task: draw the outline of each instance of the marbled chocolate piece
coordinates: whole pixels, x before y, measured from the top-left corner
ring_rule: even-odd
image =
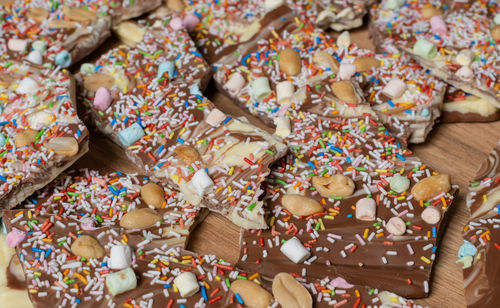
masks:
[[[466,122],[485,122],[496,121],[500,119],[500,109],[496,106],[492,104],[487,100],[464,92],[452,86],[449,86],[445,96],[443,107],[443,114],[440,121],[445,123]]]

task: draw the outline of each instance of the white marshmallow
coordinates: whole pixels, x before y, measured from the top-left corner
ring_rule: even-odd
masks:
[[[38,85],[36,81],[29,77],[25,77],[18,85],[17,89],[16,87],[16,92],[20,94],[25,94],[32,93],[36,91]]]
[[[133,269],[129,267],[125,269],[108,275],[107,274],[105,283],[109,293],[113,296],[123,293],[136,288],[137,286],[137,278]]]
[[[34,50],[30,52],[26,58],[29,61],[35,64],[41,65],[43,62],[43,58],[40,52],[36,50]]]
[[[115,245],[111,247],[110,256],[108,263],[108,266],[112,269],[120,269],[118,270],[124,269],[130,266],[132,262],[132,249],[127,245]]]
[[[234,72],[231,76],[228,81],[224,84],[224,88],[228,91],[230,95],[234,96],[237,95],[242,88],[245,84],[245,80],[243,76],[238,72]]]
[[[208,124],[214,127],[219,125],[222,121],[223,122],[226,117],[226,116],[223,112],[218,109],[213,109],[207,116],[205,120]]]
[[[345,31],[341,33],[337,39],[336,44],[337,42],[337,46],[342,47],[349,47],[351,44],[350,33],[347,31]]]
[[[466,82],[468,82],[472,81],[474,77],[474,73],[473,72],[470,68],[466,66],[462,66],[456,73],[457,77]]]
[[[195,274],[191,272],[184,272],[178,276],[174,279],[174,283],[177,287],[181,296],[185,298],[185,297],[189,297],[195,294],[199,291],[200,287]]]
[[[299,239],[295,237],[293,237],[287,241],[280,247],[280,251],[292,261],[292,262],[297,263],[301,263],[307,259],[311,254],[303,245]]]
[[[358,200],[356,204],[356,219],[366,221],[374,221],[376,218],[376,204],[373,198],[363,198],[359,200]]]
[[[393,78],[386,84],[383,90],[383,93],[390,97],[394,99],[396,99],[402,96],[405,91],[406,91],[407,87],[406,83],[402,80],[398,78]]]
[[[290,119],[286,116],[281,116],[279,117],[274,119],[274,124],[276,125],[276,129],[275,134],[281,137],[286,137],[290,135],[291,133],[291,128]]]
[[[53,118],[51,114],[45,111],[39,111],[32,114],[31,114],[27,117],[27,121],[30,127],[37,130],[41,129],[52,121],[52,117]]]
[[[27,41],[22,39],[17,39],[13,38],[15,39],[10,39],[8,42],[8,49],[14,51],[21,52],[26,50],[27,46]]]
[[[344,63],[343,61],[340,65],[338,73],[338,77],[342,80],[349,80],[354,75],[356,71],[356,67],[355,65],[350,63]]]
[[[468,66],[471,64],[473,56],[474,56],[471,50],[461,50],[457,55],[455,58],[456,63],[459,65],[464,66]]]
[[[266,9],[267,10],[269,11],[274,9],[282,5],[286,1],[282,0],[265,0],[264,5]]]
[[[283,82],[279,82],[276,86],[277,100],[280,105],[289,104],[293,95],[295,91],[294,86],[290,81],[281,81]]]
[[[427,206],[421,214],[421,217],[426,223],[431,224],[437,224],[439,221],[441,217],[441,213],[439,209],[435,207],[431,206]]]
[[[199,169],[193,176],[190,182],[200,197],[203,197],[207,191],[211,189],[210,188],[214,186],[214,183],[207,173],[205,169]]]
[[[406,232],[406,225],[404,221],[401,218],[397,217],[392,217],[386,224],[386,230],[390,233],[397,236],[402,235]]]

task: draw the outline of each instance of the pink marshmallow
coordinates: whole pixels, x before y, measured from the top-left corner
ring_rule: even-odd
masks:
[[[384,94],[394,99],[401,97],[406,90],[407,88],[406,83],[402,80],[398,78],[394,78],[389,81],[386,85],[382,91]]]
[[[103,111],[107,109],[110,106],[111,102],[111,95],[108,89],[104,87],[100,87],[96,92],[94,99],[94,107],[98,109]]]
[[[6,242],[8,246],[12,248],[16,246],[22,242],[25,238],[26,236],[24,232],[15,228],[13,228],[12,231],[7,234],[6,238]]]
[[[433,16],[430,20],[431,27],[434,34],[443,35],[447,35],[447,28],[445,23],[441,16]]]
[[[171,20],[169,24],[174,30],[179,30],[184,28],[183,20],[180,18],[176,17]]]
[[[355,65],[347,63],[341,63],[339,68],[338,75],[341,80],[348,80],[355,74],[356,70],[356,69]]]
[[[344,279],[340,277],[337,277],[330,282],[330,285],[335,288],[345,289],[349,289],[354,287],[354,285],[350,284]]]
[[[218,109],[213,109],[208,115],[205,121],[210,125],[214,127],[219,125],[226,117],[226,116],[223,112]]]
[[[87,231],[91,231],[96,229],[95,226],[96,225],[94,220],[92,218],[89,218],[82,220],[80,223],[82,229]]]
[[[195,26],[200,22],[199,18],[196,15],[192,14],[188,14],[184,19],[183,24],[184,22],[184,27],[189,31],[190,31],[194,30]]]
[[[463,66],[455,73],[457,77],[466,82],[468,82],[472,81],[474,77],[474,73],[473,72],[470,68],[466,66]]]
[[[236,72],[231,75],[231,76],[229,80],[224,84],[224,86],[231,95],[237,95],[238,93],[245,84],[245,79],[240,73]]]

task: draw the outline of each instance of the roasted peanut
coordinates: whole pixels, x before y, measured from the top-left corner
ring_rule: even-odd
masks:
[[[49,28],[62,29],[72,29],[77,27],[77,24],[74,22],[61,19],[52,19],[54,20],[49,20]]]
[[[150,227],[156,224],[161,219],[159,215],[153,210],[149,208],[140,208],[142,209],[133,210],[127,213],[121,218],[120,222],[120,226],[129,229],[142,229]]]
[[[291,275],[287,273],[279,273],[273,278],[272,288],[273,294],[276,299],[280,305],[284,308],[312,308],[312,298],[310,294],[305,287],[301,284]]]
[[[100,87],[104,87],[108,89],[112,89],[111,88],[114,84],[114,78],[111,76],[107,74],[99,73],[95,73],[93,74],[87,75],[83,77],[84,81],[84,86],[87,91],[92,92],[96,92]]]
[[[254,282],[247,280],[237,280],[232,282],[230,288],[233,293],[240,295],[244,302],[244,305],[251,308],[266,308],[272,304],[272,295],[258,284]]]
[[[430,19],[435,16],[438,16],[442,14],[440,10],[433,6],[429,6],[422,9],[422,17],[424,17],[426,19]]]
[[[345,197],[351,196],[353,194],[355,187],[353,180],[346,176],[341,174],[337,174],[330,177],[314,176],[312,179],[312,184],[321,196],[329,198],[330,197],[338,196]]]
[[[293,214],[299,216],[308,216],[317,213],[321,212],[325,209],[321,206],[319,202],[313,199],[302,195],[296,194],[287,194],[282,197],[282,205],[289,211]]]
[[[421,180],[413,186],[411,190],[411,194],[413,195],[416,200],[427,200],[432,198],[439,194],[448,192],[451,189],[450,176],[446,174],[440,174],[425,178]]]
[[[104,249],[98,241],[94,237],[87,235],[81,235],[75,240],[71,246],[71,250],[74,255],[88,259],[93,258],[100,258],[104,256]]]
[[[350,81],[345,80],[343,81],[338,81],[334,82],[331,86],[332,91],[338,99],[345,102],[349,104],[358,104],[359,101],[357,96],[353,85]]]
[[[332,72],[337,72],[339,67],[339,63],[338,62],[332,55],[325,51],[320,50],[315,53],[313,57],[313,63],[319,66],[323,67],[330,68]]]
[[[165,196],[163,188],[159,185],[151,182],[141,187],[140,191],[142,199],[149,205],[153,205],[156,208],[161,208],[163,204],[164,200],[164,196]]]
[[[280,53],[279,62],[279,66],[281,71],[291,76],[294,76],[299,74],[301,69],[301,61],[300,54],[294,49],[290,48],[286,48]]]
[[[79,149],[78,141],[73,137],[69,136],[65,137],[56,137],[52,138],[45,143],[46,147],[53,150],[56,154],[70,157],[75,155],[78,153]]]
[[[201,160],[201,158],[198,152],[194,147],[186,145],[181,145],[177,147],[176,147],[174,151],[175,153],[185,164],[190,165],[195,162]]]
[[[167,4],[166,4],[168,8],[172,9],[173,11],[180,12],[184,11],[185,5],[183,0],[167,0]]]
[[[32,144],[32,143],[36,142],[36,138],[38,134],[38,131],[31,129],[28,129],[17,132],[17,133],[15,137],[14,143],[17,148]]]
[[[37,23],[41,23],[47,19],[49,15],[49,11],[43,8],[35,7],[31,7],[27,13],[26,14],[27,17],[32,20],[36,21]]]
[[[380,61],[372,57],[359,57],[361,58],[357,58],[354,60],[354,64],[356,67],[356,72],[363,72],[368,71],[375,67],[379,67],[380,65]]]

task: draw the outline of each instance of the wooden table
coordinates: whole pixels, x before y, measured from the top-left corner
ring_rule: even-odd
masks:
[[[467,212],[465,202],[468,182],[489,152],[500,138],[500,122],[494,123],[465,123],[437,125],[429,136],[425,144],[417,145],[411,147],[425,163],[441,173],[446,173],[451,175],[453,183],[460,185],[460,192],[450,211],[449,222],[438,251],[438,257],[435,263],[430,296],[425,299],[417,300],[417,303],[434,307],[465,307],[461,267],[455,264],[458,249],[462,243],[461,231],[467,220]],[[239,228],[230,223],[227,219],[217,214],[212,213],[193,231],[187,249],[200,253],[207,253],[214,254],[233,263],[237,261],[239,254]],[[141,172],[125,156],[120,148],[100,134],[92,131],[90,138],[90,151],[74,165],[78,168],[91,168],[106,171],[117,170],[127,172]],[[215,86],[212,82],[206,92],[207,97],[213,101],[221,110],[234,115],[246,115],[253,124],[268,130],[259,120],[233,105],[231,101],[215,90]],[[366,29],[362,29],[351,32],[352,41],[356,42],[362,47],[374,49],[368,37]]]

